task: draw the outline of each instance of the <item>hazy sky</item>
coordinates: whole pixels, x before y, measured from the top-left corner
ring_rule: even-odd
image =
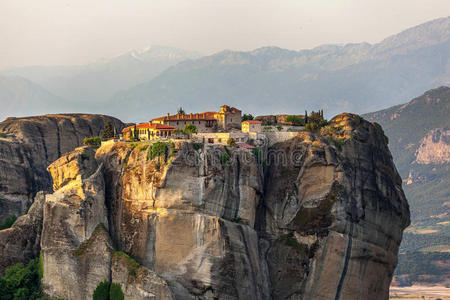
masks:
[[[373,43],[402,30],[433,19],[450,15],[450,0],[240,0],[215,1],[211,0],[114,0],[0,0],[0,69],[16,66],[35,65],[59,65],[82,64],[103,58],[115,56],[132,49],[139,49],[151,45],[173,46],[208,54],[225,49],[240,50],[249,50],[268,45],[291,49],[303,49],[329,43],[368,42]]]

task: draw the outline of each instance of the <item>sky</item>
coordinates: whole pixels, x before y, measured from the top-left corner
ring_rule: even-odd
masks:
[[[94,0],[0,0],[0,69],[33,65],[76,65],[116,56],[134,49],[141,49],[151,45],[162,45],[197,51],[206,55],[226,49],[248,51],[264,46],[275,46],[295,50],[310,48],[324,44],[365,42],[374,43],[410,27],[441,17],[450,16],[450,0],[224,0]]]

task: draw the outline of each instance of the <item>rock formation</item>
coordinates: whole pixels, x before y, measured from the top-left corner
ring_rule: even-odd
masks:
[[[43,192],[39,192],[36,196],[34,201],[26,215],[19,217],[15,222],[11,228],[0,231],[0,274],[2,274],[7,267],[19,263],[27,263],[32,259],[39,256],[43,217],[43,206],[45,197]]]
[[[63,154],[81,146],[85,137],[99,134],[105,123],[109,120],[119,130],[125,125],[117,119],[108,116],[83,114],[62,114],[60,115],[49,115],[20,118],[9,118],[0,123],[0,133],[7,135],[3,139],[0,135],[0,222],[5,218],[12,215],[20,216],[25,212],[32,202],[35,195],[39,190],[51,191],[51,179],[46,171],[47,166]]]
[[[388,299],[389,286],[395,266],[403,230],[409,223],[409,209],[381,127],[352,114],[341,114],[319,133],[300,132],[294,139],[268,147],[260,156],[258,152],[234,147],[191,143],[167,144],[167,148],[155,149],[154,145],[118,143],[103,146],[95,153],[89,148],[79,148],[55,161],[49,168],[53,178],[55,193],[45,196],[43,228],[41,244],[44,267],[44,293],[54,298],[75,299],[89,299],[98,283],[106,279],[120,285],[127,299]]]
[[[420,164],[428,164],[432,163],[436,164],[445,163],[450,163],[450,130],[442,128],[436,128],[436,129],[429,131],[426,136],[422,139],[420,144],[416,152],[416,162]]]

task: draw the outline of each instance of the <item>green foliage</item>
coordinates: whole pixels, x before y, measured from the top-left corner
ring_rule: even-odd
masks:
[[[195,133],[196,134],[198,132],[196,126],[192,124],[188,124],[183,128],[183,132],[188,135],[190,136],[190,135]]]
[[[276,130],[280,131],[284,128],[280,125],[279,125],[275,127],[278,129]]]
[[[110,120],[108,120],[105,125],[101,132],[101,138],[104,140],[111,138],[114,138],[115,132],[114,133],[114,128]]]
[[[150,145],[149,144],[147,155],[147,160],[151,160],[157,157],[159,157],[163,156],[167,153],[168,149],[168,147],[167,143],[161,142],[158,141]]]
[[[442,262],[450,261],[450,253],[442,252],[433,252],[424,254],[420,252],[408,252],[399,254],[399,262],[396,270],[394,275],[400,275],[405,274],[409,275],[410,280],[413,281],[417,280],[419,275],[444,275],[447,270],[444,266],[440,265],[435,262],[444,261]]]
[[[7,134],[6,134],[2,132],[0,132],[0,138],[7,138]]]
[[[26,265],[20,263],[6,269],[4,277],[0,277],[0,299],[15,299],[32,300],[40,298],[41,290],[39,272],[39,263],[38,259],[34,259]]]
[[[132,143],[128,145],[130,146],[128,147],[131,147],[133,150],[139,146],[139,143]]]
[[[329,136],[328,135],[327,140],[330,145],[334,145],[339,151],[342,151],[342,147],[344,144],[346,139],[344,138],[335,138],[331,136]]]
[[[231,157],[230,156],[227,152],[223,152],[220,157],[220,160],[222,164],[224,164],[230,161]]]
[[[264,126],[262,129],[263,132],[272,132],[273,131],[271,126]]]
[[[124,300],[124,293],[123,293],[120,285],[116,283],[112,283],[110,287],[109,294],[109,299],[112,300]]]
[[[193,147],[197,152],[200,148],[200,145],[196,143],[193,143]]]
[[[234,138],[228,138],[227,143],[227,145],[232,147],[235,146],[236,146],[236,142]]]
[[[305,128],[306,131],[315,132],[319,131],[322,127],[326,126],[328,123],[323,117],[323,116],[322,112],[316,112],[312,111],[310,116],[308,118]]]
[[[108,300],[109,298],[110,283],[106,280],[103,281],[99,283],[94,291],[93,296],[93,300]]]
[[[255,118],[250,114],[244,114],[242,115],[242,119],[241,121],[243,122],[248,120],[252,120]]]
[[[261,164],[262,162],[262,150],[258,147],[256,147],[252,149],[252,152],[255,157],[258,164]]]
[[[130,276],[136,277],[138,269],[142,266],[138,263],[131,257],[125,253],[121,251],[114,251],[113,255],[119,256],[125,259],[127,264],[128,270]]]
[[[141,152],[146,151],[148,149],[149,145],[145,145],[139,148],[140,153]]]
[[[92,136],[94,137],[88,137],[84,138],[83,143],[85,146],[94,147],[92,148],[97,148],[101,146],[101,141],[102,141],[100,137]]]
[[[296,115],[290,115],[286,117],[286,122],[288,122],[295,126],[301,126],[305,124],[305,120],[301,117]]]
[[[17,218],[15,215],[13,215],[8,217],[1,223],[0,224],[0,230],[6,229],[11,227],[13,225]]]
[[[294,232],[291,232],[287,234],[281,236],[280,239],[285,245],[293,248],[297,250],[298,252],[305,253],[309,250],[308,249],[307,245],[302,244],[298,242],[293,233]]]
[[[122,290],[120,285],[116,283],[112,283],[110,284],[106,279],[98,284],[93,294],[93,300],[124,300],[124,294]]]

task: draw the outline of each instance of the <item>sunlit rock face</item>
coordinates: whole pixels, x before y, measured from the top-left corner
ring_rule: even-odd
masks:
[[[330,125],[317,133],[301,132],[294,139],[263,148],[263,152],[232,147],[186,143],[170,144],[162,156],[155,156],[147,144],[118,143],[105,145],[95,152],[89,148],[79,148],[55,161],[49,168],[54,184],[54,193],[45,196],[41,244],[44,266],[44,292],[50,297],[70,299],[85,299],[90,297],[99,282],[106,280],[120,284],[127,299],[388,299],[388,289],[397,260],[397,254],[403,230],[409,223],[409,209],[382,130],[377,124],[367,122],[355,115],[343,114],[332,119]]]
[[[422,139],[420,144],[416,152],[416,162],[420,164],[437,164],[450,163],[450,129],[438,128],[428,132],[426,136]]]
[[[0,136],[0,222],[11,215],[22,216],[30,206],[37,192],[42,191],[51,192],[52,180],[46,170],[47,166],[60,157],[65,153],[69,152],[82,145],[85,137],[99,135],[106,122],[110,121],[119,132],[124,125],[120,120],[109,116],[88,114],[56,114],[31,117],[15,118],[9,118],[0,123],[0,132],[7,137]]]

